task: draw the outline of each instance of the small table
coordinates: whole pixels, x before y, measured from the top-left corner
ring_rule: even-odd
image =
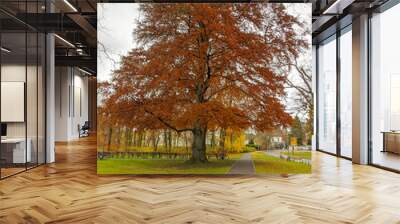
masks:
[[[393,153],[400,154],[400,131],[384,131],[386,132],[381,132],[383,135],[383,148],[382,152],[389,152]]]
[[[29,137],[28,139],[22,138],[8,138],[4,139],[1,139],[1,159],[5,160],[5,163],[20,164],[28,162],[31,162],[31,140]],[[26,142],[28,143],[25,152],[25,146]]]

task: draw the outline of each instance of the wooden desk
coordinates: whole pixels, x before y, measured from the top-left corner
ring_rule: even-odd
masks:
[[[381,152],[389,152],[393,153],[400,154],[400,132],[398,131],[394,132],[390,131],[391,132],[382,132],[383,134],[383,151]]]
[[[28,138],[25,142],[25,138],[7,138],[5,139],[1,139],[1,154],[2,160],[5,160],[5,163],[20,164],[22,163],[31,162],[31,139]],[[28,143],[25,152],[25,147],[26,141]]]

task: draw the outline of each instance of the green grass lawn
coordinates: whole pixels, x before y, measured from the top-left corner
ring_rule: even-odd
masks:
[[[202,164],[194,164],[184,160],[162,159],[105,159],[97,161],[97,173],[100,174],[226,174],[230,169],[235,161],[240,158],[243,154],[230,154],[229,159],[223,160],[210,159],[209,162]]]
[[[230,154],[227,160],[222,160],[210,159],[209,162],[202,164],[196,164],[180,159],[148,159],[126,158],[110,158],[97,161],[97,170],[98,174],[224,174],[228,173],[235,161],[240,158],[243,154]],[[267,174],[271,173],[276,174],[288,174],[311,173],[311,166],[303,163],[288,161],[272,156],[267,155],[263,152],[252,152],[252,158],[255,166],[256,174]]]
[[[295,159],[304,159],[311,160],[311,151],[293,151],[295,152],[289,151],[291,152],[285,151],[280,152],[284,155],[290,156],[291,157]]]
[[[263,152],[253,152],[252,154],[252,158],[254,162],[255,168],[257,174],[266,174],[270,173],[277,174],[294,174],[307,173],[311,173],[311,165],[307,165],[307,164],[289,161],[284,160],[276,157],[267,155]]]

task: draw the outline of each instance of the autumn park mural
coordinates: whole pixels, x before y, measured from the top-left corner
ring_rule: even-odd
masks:
[[[114,67],[106,78],[98,81],[98,174],[259,174],[272,173],[285,174],[310,172],[312,124],[312,107],[310,60],[310,22],[304,13],[312,14],[310,9],[299,10],[291,4],[195,4],[182,3],[178,4],[135,4],[133,28],[118,27],[127,35],[132,36],[133,43],[126,53],[115,59]],[[100,54],[112,61],[112,46],[99,40]],[[107,10],[107,4],[102,5]]]

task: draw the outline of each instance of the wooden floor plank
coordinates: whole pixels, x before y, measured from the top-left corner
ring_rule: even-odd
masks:
[[[91,137],[66,144],[56,144],[56,163],[40,167],[0,181],[0,223],[173,223],[400,223],[400,175],[368,166],[355,165],[348,161],[318,152],[313,153],[313,175],[278,175],[219,177],[199,176],[165,176],[149,177],[117,175],[113,176],[97,176],[96,171],[96,139]]]

